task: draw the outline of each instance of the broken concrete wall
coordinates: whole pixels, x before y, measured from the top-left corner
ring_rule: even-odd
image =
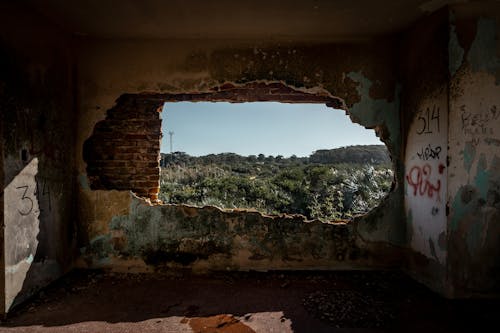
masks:
[[[458,297],[479,294],[498,294],[500,290],[500,91],[500,7],[498,3],[491,6],[463,5],[454,7],[450,30],[449,57],[450,93],[449,152],[450,160],[448,190],[449,211],[448,222],[448,272],[452,294]]]
[[[74,174],[73,141],[75,120],[73,92],[74,88],[69,37],[59,32],[57,28],[46,22],[39,14],[13,4],[1,3],[0,8],[0,105],[3,151],[2,156],[3,242],[2,255],[5,261],[2,268],[5,280],[2,303],[5,312],[63,274],[71,265],[74,246]]]
[[[448,114],[448,10],[444,9],[420,21],[403,36],[401,60],[400,64],[402,81],[401,109],[403,122],[403,133],[405,140],[404,158],[405,162],[404,196],[407,228],[407,240],[410,250],[408,268],[416,278],[441,291],[445,286],[445,272],[447,252],[446,243],[447,144],[448,136],[447,128]]]
[[[395,189],[382,204],[370,214],[353,222],[343,235],[345,242],[353,242],[368,249],[372,243],[386,242],[403,246],[405,240],[405,224],[401,223],[403,214],[401,187],[403,175],[400,144],[399,93],[394,67],[396,43],[391,39],[350,44],[298,43],[291,41],[235,41],[213,40],[188,41],[172,40],[94,40],[82,38],[79,42],[79,85],[80,107],[76,148],[79,184],[80,247],[87,253],[87,258],[96,258],[91,254],[95,248],[91,244],[100,239],[103,247],[114,250],[104,253],[118,254],[110,234],[121,234],[125,242],[133,242],[126,228],[127,224],[115,224],[117,219],[152,224],[144,230],[156,230],[159,220],[144,220],[135,215],[142,210],[129,210],[128,192],[91,190],[82,150],[85,141],[92,135],[95,125],[106,117],[106,111],[112,108],[116,100],[123,94],[180,94],[210,93],[227,83],[236,87],[254,82],[281,83],[288,87],[312,94],[342,99],[353,120],[367,127],[376,129],[386,143],[393,157],[397,176]],[[166,227],[178,229],[181,222],[171,216],[182,216],[182,207],[169,207],[156,206],[147,209],[157,212]],[[151,243],[151,248],[163,238],[168,243],[167,233],[161,232],[159,240],[155,234],[144,234]],[[247,261],[229,253],[232,258],[231,267],[245,267]],[[144,266],[143,255],[134,251],[128,260],[131,266],[134,258]],[[315,267],[304,260],[294,262],[295,269]],[[217,217],[224,226],[230,223],[226,215],[217,213],[207,223]],[[354,260],[349,267],[369,267],[368,261]],[[90,268],[108,259],[100,257],[98,261],[90,260],[84,263]],[[296,226],[285,229],[282,238],[292,237]],[[267,224],[282,223],[274,219],[261,218],[254,220],[258,224],[265,220]],[[239,227],[235,240],[245,236],[246,229]],[[337,267],[336,258],[325,258],[330,261],[330,268]],[[327,234],[323,242],[324,246],[333,240]],[[381,264],[391,265],[390,260],[379,259]],[[110,268],[114,265],[111,255],[108,260]],[[197,215],[205,216],[202,209]],[[240,220],[245,220],[243,211]],[[238,263],[235,258],[243,261]]]
[[[173,268],[188,268],[194,271],[201,272],[212,270],[261,270],[284,269],[343,269],[397,265],[401,258],[389,252],[391,246],[379,246],[369,250],[353,236],[354,224],[344,223],[323,223],[319,221],[307,221],[301,216],[264,216],[257,212],[238,210],[221,210],[215,207],[206,207],[202,208],[179,205],[151,205],[143,199],[130,195],[128,211],[123,215],[114,215],[108,223],[108,230],[93,238],[82,251],[81,264],[90,263],[94,267],[102,267],[128,271],[161,270]]]

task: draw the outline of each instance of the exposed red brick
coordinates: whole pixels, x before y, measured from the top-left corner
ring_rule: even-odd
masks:
[[[159,188],[159,153],[161,134],[161,120],[158,115],[162,102],[138,99],[131,95],[126,95],[118,100],[116,106],[107,112],[107,118],[95,125],[93,135],[84,143],[84,159],[87,163],[87,174],[92,189],[106,189],[131,190],[140,196],[148,197],[156,201]]]
[[[131,190],[139,196],[147,197],[153,200],[158,200],[160,171],[159,167],[161,131],[161,120],[159,116],[164,102],[196,101],[213,101],[245,102],[268,101],[298,103],[322,103],[334,107],[342,107],[342,101],[328,96],[311,94],[296,90],[277,82],[273,83],[254,82],[243,86],[237,86],[231,83],[226,83],[221,86],[213,88],[211,93],[157,94],[140,94],[136,95],[124,94],[117,101],[116,106],[107,111],[106,119],[96,124],[92,135],[84,144],[84,159],[87,164],[87,173],[91,189],[106,189]]]

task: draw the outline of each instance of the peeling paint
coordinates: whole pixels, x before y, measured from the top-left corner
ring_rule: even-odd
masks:
[[[500,84],[500,74],[498,71],[500,68],[500,60],[497,55],[497,49],[496,22],[494,19],[484,18],[480,18],[477,23],[477,29],[476,36],[467,55],[467,59],[473,71],[484,71],[492,73],[496,76],[496,85]]]
[[[189,46],[175,41],[145,49],[134,42],[126,45],[121,43],[104,44],[91,42],[85,47],[85,52],[93,58],[82,57],[82,68],[88,69],[83,84],[87,89],[80,105],[82,112],[76,145],[79,150],[92,131],[92,127],[106,115],[102,111],[111,108],[114,100],[125,92],[138,95],[163,93],[167,95],[178,94],[185,98],[188,94],[210,95],[219,94],[225,99],[230,92],[251,84],[274,85],[279,83],[295,91],[324,96],[329,106],[345,109],[359,101],[355,82],[343,74],[360,68],[375,83],[369,86],[366,95],[370,102],[381,106],[363,110],[352,119],[361,117],[361,125],[366,126],[372,116],[376,121],[369,124],[384,138],[400,169],[399,153],[401,144],[399,136],[399,101],[395,101],[394,92],[400,93],[395,83],[397,72],[391,59],[396,59],[398,43],[391,39],[382,41],[347,45],[335,43],[317,44],[276,43],[211,41]],[[390,194],[380,208],[348,227],[317,224],[306,224],[298,219],[294,225],[288,218],[270,218],[247,213],[225,212],[221,214],[200,209],[189,209],[189,214],[179,213],[184,209],[158,207],[150,208],[161,211],[161,218],[148,221],[143,215],[148,208],[142,208],[129,214],[112,213],[115,217],[92,212],[106,210],[106,206],[113,203],[112,198],[106,203],[100,202],[101,198],[84,192],[79,185],[80,194],[88,201],[80,207],[83,233],[91,239],[98,235],[108,234],[113,249],[108,256],[128,260],[133,256],[148,261],[153,266],[159,266],[158,262],[174,263],[182,258],[171,256],[173,249],[196,254],[199,258],[186,266],[215,266],[217,260],[219,267],[229,255],[235,266],[269,269],[277,265],[299,267],[340,267],[338,258],[357,258],[355,266],[366,260],[365,250],[359,249],[357,242],[364,244],[375,242],[404,245],[406,240],[406,226],[400,222],[403,217],[402,201],[399,188]],[[229,227],[227,233],[231,233],[231,250],[226,257],[225,251],[210,254],[204,260],[203,244],[220,244],[226,236],[219,239],[204,234],[203,226],[213,224],[216,216],[221,224]],[[286,102],[298,102],[297,96],[271,88],[275,99],[290,97]],[[127,57],[120,58],[120,62],[101,62],[101,55],[111,60],[120,50],[127,50]],[[252,93],[240,92],[236,99],[241,102],[257,97],[253,88]],[[246,225],[263,224],[268,230],[247,229]],[[80,158],[77,164],[80,172],[85,172],[85,161]],[[305,234],[294,234],[292,226]],[[92,256],[92,250],[86,249],[86,256]],[[149,61],[137,61],[132,59],[144,59],[145,54]],[[315,235],[324,229],[327,235]],[[353,231],[354,226],[363,239]],[[94,109],[93,105],[99,105],[101,110]],[[181,260],[194,258],[185,255]],[[286,234],[285,240],[278,236]],[[304,259],[305,254],[313,259]],[[342,262],[354,262],[347,259]]]
[[[462,66],[450,82],[450,116],[449,147],[450,157],[460,153],[462,158],[452,158],[449,166],[455,176],[450,179],[449,201],[450,205],[449,223],[447,232],[448,262],[448,279],[457,294],[467,295],[471,292],[485,293],[498,292],[500,288],[499,279],[500,265],[498,259],[500,255],[499,238],[500,227],[498,223],[500,217],[499,166],[497,151],[499,121],[497,108],[500,102],[498,91],[500,80],[500,60],[497,53],[499,44],[497,38],[498,25],[495,20],[483,18],[472,19],[468,17],[459,22],[462,30],[458,36],[461,41],[470,41],[470,46],[466,56],[467,66]]]
[[[398,84],[395,88],[395,100],[390,102],[386,99],[374,99],[370,96],[370,92],[373,82],[364,76],[362,72],[349,72],[346,76],[357,83],[356,89],[360,97],[360,101],[354,104],[349,110],[349,114],[354,121],[368,128],[374,128],[380,125],[386,125],[388,132],[388,137],[386,138],[393,150],[396,150],[395,155],[399,150],[400,131],[399,110],[400,103],[399,98],[401,88]]]

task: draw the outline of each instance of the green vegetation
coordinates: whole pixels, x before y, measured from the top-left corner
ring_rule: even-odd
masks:
[[[356,215],[363,214],[378,205],[391,187],[393,176],[388,155],[385,146],[354,146],[336,149],[315,151],[310,157],[300,158],[293,155],[289,158],[258,155],[245,157],[232,153],[194,157],[181,152],[171,154],[162,154],[160,199],[167,203],[180,203],[199,206],[211,205],[223,208],[237,208],[254,209],[267,214],[287,213],[292,214],[302,214],[310,219],[331,220],[348,219]]]

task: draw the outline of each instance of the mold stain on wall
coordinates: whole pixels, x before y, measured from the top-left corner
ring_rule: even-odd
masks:
[[[110,267],[119,266],[128,261],[138,263],[136,269],[144,270],[153,269],[157,270],[186,267],[195,271],[220,270],[324,269],[332,266],[349,268],[375,264],[368,250],[356,239],[354,229],[356,225],[339,222],[335,223],[326,223],[318,221],[306,221],[304,217],[291,215],[267,216],[256,212],[241,210],[222,210],[210,206],[201,208],[182,205],[153,205],[131,193],[129,214],[115,216],[108,222],[109,232],[100,234],[91,239],[87,248],[83,249],[83,255],[88,265],[96,267]],[[395,264],[394,258],[389,258],[390,265]]]

